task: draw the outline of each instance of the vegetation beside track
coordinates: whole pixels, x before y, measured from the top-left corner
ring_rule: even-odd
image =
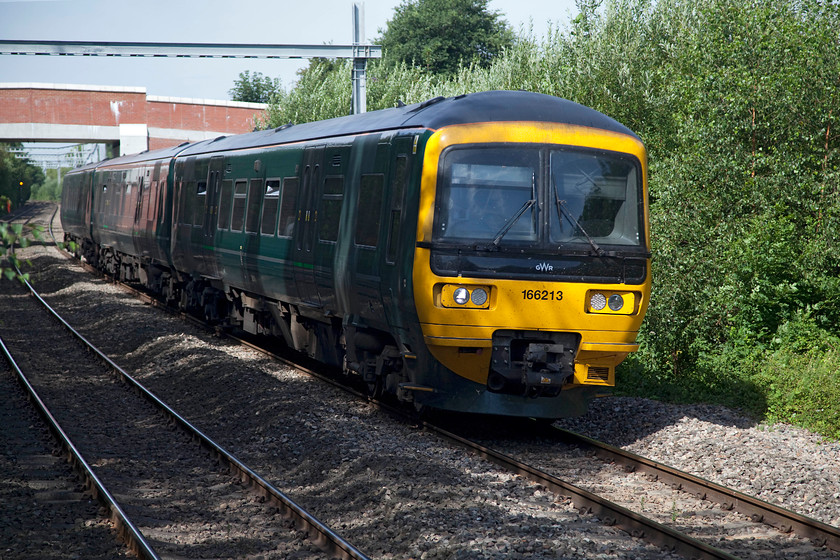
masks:
[[[654,288],[651,305],[640,337],[642,350],[626,361],[618,375],[619,392],[677,401],[720,403],[745,409],[767,419],[792,423],[840,438],[840,258],[840,54],[840,5],[816,0],[774,0],[748,3],[736,0],[603,0],[580,0],[580,13],[566,29],[554,29],[542,38],[526,31],[487,67],[465,66],[454,74],[438,74],[385,59],[368,70],[368,109],[488,89],[523,89],[564,97],[606,113],[639,133],[649,148]],[[350,64],[319,59],[302,72],[296,87],[275,97],[266,127],[345,115],[350,107]]]

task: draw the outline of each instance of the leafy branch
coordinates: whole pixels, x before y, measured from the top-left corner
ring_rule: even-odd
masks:
[[[25,233],[23,224],[15,223],[11,224],[5,223],[0,223],[0,279],[5,278],[9,280],[18,280],[22,283],[29,280],[29,274],[18,272],[22,264],[32,264],[28,261],[22,261],[15,255],[15,247],[26,248],[32,243]],[[34,240],[39,240],[41,237],[41,228],[37,226],[28,230]]]

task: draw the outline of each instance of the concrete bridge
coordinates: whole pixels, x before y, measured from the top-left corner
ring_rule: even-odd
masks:
[[[164,97],[147,95],[145,88],[58,84],[24,83],[0,83],[0,142],[65,142],[119,144],[119,155],[174,146],[186,141],[195,141],[253,131],[255,118],[264,117],[267,106],[263,104],[184,98]]]

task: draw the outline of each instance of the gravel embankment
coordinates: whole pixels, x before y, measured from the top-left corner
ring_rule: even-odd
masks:
[[[827,440],[806,430],[783,424],[766,425],[725,407],[702,405],[671,405],[645,399],[615,397],[596,401],[586,416],[561,421],[562,426],[775,504],[834,526],[840,526],[840,442]]]

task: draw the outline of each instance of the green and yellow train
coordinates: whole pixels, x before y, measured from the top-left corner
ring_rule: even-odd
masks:
[[[288,346],[364,379],[373,392],[386,391],[416,405],[468,412],[551,418],[582,414],[598,391],[614,384],[615,366],[637,348],[636,337],[651,294],[646,152],[640,139],[624,126],[598,112],[563,99],[527,92],[493,91],[446,98],[354,116],[227,137],[112,159],[72,171],[64,179],[61,215],[67,241],[75,241],[79,256],[124,280],[139,283],[185,309],[201,312],[209,319],[253,333],[282,338]]]

